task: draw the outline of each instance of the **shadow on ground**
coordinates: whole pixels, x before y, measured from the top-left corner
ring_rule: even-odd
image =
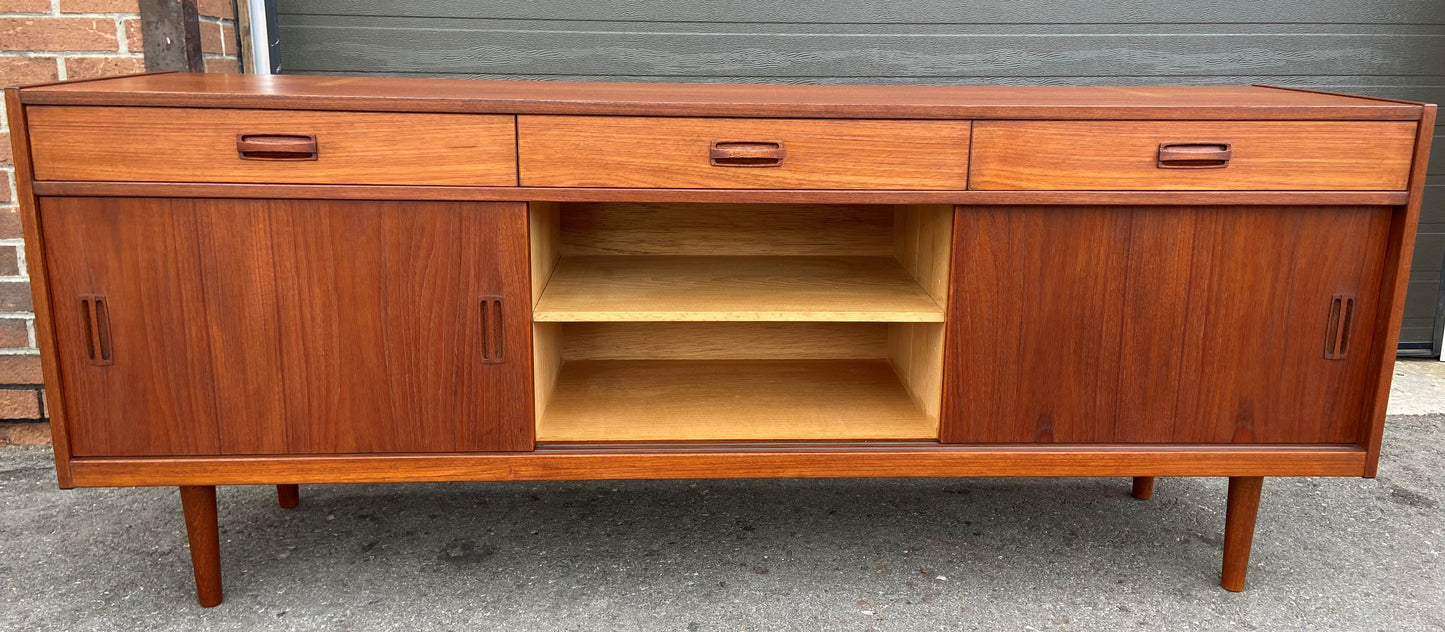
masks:
[[[174,488],[58,491],[45,448],[0,449],[0,629],[323,630],[774,630],[778,629],[909,630],[1445,629],[1445,576],[1439,554],[1445,546],[1445,464],[1442,416],[1392,417],[1380,479],[1267,479],[1247,592],[1228,594],[1217,587],[1225,490],[1224,479],[1160,479],[1153,501],[1132,500],[1127,479],[828,480],[418,484],[303,487],[300,509],[279,510],[271,487],[222,488],[220,495],[226,603],[203,611],[194,602],[178,498]]]

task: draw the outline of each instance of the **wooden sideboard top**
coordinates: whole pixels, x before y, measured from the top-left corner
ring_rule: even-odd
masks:
[[[488,113],[750,117],[976,119],[1292,119],[1419,120],[1423,104],[1264,86],[903,86],[618,83],[305,76],[159,73],[22,88],[21,102],[29,104],[149,106]]]

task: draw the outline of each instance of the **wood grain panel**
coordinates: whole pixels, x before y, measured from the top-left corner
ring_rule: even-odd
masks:
[[[826,189],[966,189],[970,123],[966,121],[919,121],[668,118],[556,116],[518,116],[519,166],[523,186]],[[710,147],[715,142],[780,142],[786,153],[778,167],[713,166],[709,163]]]
[[[1403,190],[1406,186],[1417,124],[1407,122],[1273,122],[1251,121],[1224,122],[1070,121],[981,121],[976,123],[970,189],[990,190]],[[1230,143],[1233,156],[1224,168],[1160,168],[1157,163],[1161,143]]]
[[[362,113],[217,109],[83,107],[29,107],[37,180],[98,180],[191,182],[359,184],[410,184],[498,186],[516,186],[515,131],[511,116],[477,115]],[[318,155],[314,160],[243,160],[236,147],[240,134],[283,135],[315,135]]]
[[[535,308],[559,260],[561,251],[561,213],[559,204],[550,202],[527,203],[530,271],[530,305]],[[561,325],[556,323],[534,323],[532,327],[532,359],[534,366],[533,390],[534,394],[533,419],[542,417],[553,390],[562,362],[562,336]]]
[[[930,439],[936,436],[937,424],[920,410],[885,360],[831,360],[613,361],[579,361],[565,363],[546,413],[537,423],[538,442],[841,440],[870,439]]]
[[[560,230],[561,230],[560,208],[558,204],[546,202],[534,202],[528,204],[528,229],[529,243],[531,304],[535,306],[558,262],[561,244]]]
[[[1111,431],[1115,441],[1135,443],[1168,442],[1174,435],[1174,426],[1166,421],[1175,417],[1184,378],[1184,355],[1179,349],[1180,334],[1188,329],[1192,296],[1190,278],[1193,273],[1195,240],[1200,213],[1193,209],[1160,208],[1130,215],[1125,287],[1119,311],[1122,326],[1119,354],[1129,360],[1118,367],[1118,392],[1129,394],[1128,401],[1116,408]]]
[[[954,320],[949,333],[943,438],[950,442],[1352,443],[1364,418],[1362,388],[1372,375],[1368,360],[1384,250],[1391,212],[1384,207],[1077,207],[959,207],[956,217]],[[1349,353],[1343,361],[1323,358],[1331,296],[1341,293],[1357,296]]]
[[[277,217],[278,283],[282,285],[281,340],[288,393],[306,394],[288,400],[289,443],[296,452],[394,452],[450,450],[530,450],[531,365],[528,308],[525,204],[486,205],[405,203],[315,204],[288,203]],[[502,296],[504,363],[483,365],[481,297]]]
[[[1191,275],[1190,321],[1182,350],[1183,381],[1175,424],[1174,436],[1209,437],[1240,443],[1284,443],[1294,441],[1353,442],[1365,417],[1363,405],[1373,331],[1383,258],[1391,213],[1387,208],[1332,207],[1279,212],[1276,208],[1217,209],[1200,216]],[[1322,360],[1330,296],[1339,293],[1357,297],[1349,353],[1345,360]]]
[[[941,323],[889,323],[888,328],[888,360],[912,398],[927,417],[936,420],[940,417],[945,346],[945,325]]]
[[[173,214],[190,212],[195,219],[196,248],[192,262],[197,268],[170,271],[178,276],[199,272],[203,293],[203,308],[215,385],[211,385],[222,454],[282,454],[292,452],[288,438],[284,396],[286,383],[279,369],[284,354],[280,342],[282,291],[275,274],[274,210],[260,203],[172,202]],[[127,212],[112,209],[99,211],[113,213],[119,221],[126,221]],[[142,252],[146,249],[142,241],[130,247]],[[192,388],[204,390],[208,385],[199,380]]]
[[[945,205],[926,206],[899,206],[894,213],[893,238],[894,256],[936,302],[941,305],[946,305],[949,292],[949,271],[951,258],[953,207]]]
[[[876,360],[889,357],[890,325],[882,323],[830,322],[636,322],[580,323],[563,323],[563,359],[567,361],[588,360],[686,360],[805,359]]]
[[[1118,311],[1125,285],[1126,251],[1118,245],[1128,241],[1128,214],[1094,209],[959,207],[956,217],[952,339],[956,348],[946,360],[953,392],[944,401],[957,407],[943,429],[945,441],[1074,443],[1106,441],[1117,403],[1111,385],[1120,365],[1121,326]]]
[[[597,255],[782,255],[890,256],[894,251],[889,239],[893,218],[888,208],[873,205],[637,203],[566,203],[562,217],[562,256]]]
[[[61,381],[67,386],[64,400],[73,455],[127,456],[173,454],[202,455],[223,453],[213,389],[220,379],[240,375],[217,376],[208,329],[205,289],[198,268],[199,239],[194,201],[173,201],[41,198],[40,215],[45,231],[55,333],[58,346]],[[90,334],[81,295],[104,295],[107,301],[113,365],[91,365]],[[238,283],[228,288],[239,295],[251,290]]]
[[[587,256],[562,258],[533,313],[538,322],[585,321],[761,321],[942,322],[944,311],[891,257]]]
[[[533,323],[534,404],[533,413],[534,420],[543,416],[555,387],[562,364],[563,325],[559,323]]]
[[[530,449],[530,323],[526,292],[525,210],[522,204],[389,203],[73,198],[46,198],[42,205],[50,253],[62,379],[70,388],[63,404],[71,417],[77,455],[235,454],[501,450]],[[113,352],[111,364],[92,364],[80,295],[106,296]],[[502,364],[482,364],[480,298],[502,295],[507,356]]]

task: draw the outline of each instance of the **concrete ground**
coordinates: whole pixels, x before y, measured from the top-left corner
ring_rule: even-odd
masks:
[[[231,487],[219,492],[227,602],[207,611],[195,605],[178,498],[175,489],[56,490],[49,449],[0,447],[0,630],[1133,630],[1445,630],[1445,455],[1445,365],[1401,363],[1391,417],[1378,479],[1267,479],[1246,593],[1232,594],[1217,588],[1226,490],[1222,479],[1160,479],[1153,501],[1132,500],[1126,479],[819,480],[443,484],[304,486],[300,509],[279,510],[270,487]]]

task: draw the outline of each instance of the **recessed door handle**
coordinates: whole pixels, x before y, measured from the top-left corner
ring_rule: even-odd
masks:
[[[780,167],[786,155],[786,149],[781,141],[714,141],[711,145],[709,153],[710,165],[722,167]]]
[[[315,135],[237,134],[237,150],[240,158],[244,160],[296,161],[318,160],[319,156],[318,143]]]
[[[1159,144],[1157,163],[1158,168],[1222,168],[1227,166],[1232,157],[1231,145],[1227,143],[1195,142],[1172,142]]]
[[[1355,296],[1346,294],[1334,294],[1331,299],[1327,316],[1324,358],[1330,360],[1340,360],[1346,358],[1350,340],[1350,332],[1354,321]]]
[[[80,299],[81,303],[81,318],[85,339],[88,364],[102,366],[113,364],[111,333],[108,305],[104,295],[82,295]]]
[[[505,362],[504,349],[504,318],[502,297],[494,295],[480,297],[480,348],[483,364],[499,364]]]

